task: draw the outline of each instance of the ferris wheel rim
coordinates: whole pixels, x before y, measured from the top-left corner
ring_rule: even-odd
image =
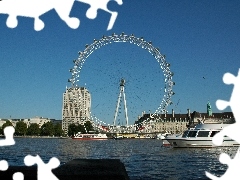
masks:
[[[99,49],[104,46],[113,43],[118,43],[116,42],[124,43],[128,43],[136,45],[141,47],[149,52],[156,59],[159,64],[164,76],[164,93],[161,103],[152,115],[153,116],[159,114],[165,114],[167,111],[167,106],[172,104],[171,100],[171,96],[175,94],[172,89],[172,87],[176,84],[172,80],[173,73],[170,70],[170,65],[166,60],[165,55],[162,55],[159,49],[153,46],[151,41],[148,42],[144,40],[143,36],[139,38],[134,36],[134,34],[128,35],[122,33],[118,35],[114,33],[110,36],[102,36],[102,38],[98,40],[94,39],[93,43],[89,45],[85,45],[85,49],[83,51],[79,51],[78,54],[79,55],[77,59],[73,61],[74,65],[74,67],[69,71],[72,73],[72,77],[68,80],[71,84],[72,88],[74,88],[78,87],[77,84],[79,75],[84,64],[87,59],[95,50]],[[91,110],[90,113],[91,115]]]

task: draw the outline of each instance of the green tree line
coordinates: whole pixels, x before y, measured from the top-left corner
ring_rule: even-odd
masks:
[[[55,124],[55,125],[51,122],[44,123],[40,128],[38,124],[34,123],[30,124],[29,128],[28,126],[27,128],[27,124],[22,121],[18,121],[16,124],[15,129],[15,135],[20,136],[55,136],[59,136],[59,137],[64,135],[61,124],[59,123]],[[13,126],[11,122],[10,121],[6,121],[0,128],[0,134],[2,135],[4,134],[3,131],[5,127],[9,126]]]
[[[75,135],[73,134],[77,134],[79,132],[84,133],[82,134],[87,133],[93,133],[93,132],[95,133],[94,129],[91,122],[89,121],[87,121],[83,124],[85,125],[77,124],[70,124],[68,127],[68,136],[71,137]]]
[[[61,136],[65,136],[64,131],[63,133],[62,127],[60,123],[55,124],[55,125],[51,122],[44,123],[40,128],[38,124],[34,123],[30,124],[29,128],[28,126],[27,128],[27,124],[22,121],[18,121],[16,124],[15,129],[15,135],[20,136],[56,136],[60,137]],[[84,133],[90,133],[94,132],[94,129],[91,122],[89,121],[88,121],[83,124],[85,125],[77,124],[70,124],[68,127],[68,134],[66,134],[70,137],[79,132]],[[9,126],[13,126],[11,122],[10,121],[6,121],[0,128],[0,135],[4,135],[3,131],[5,127]]]

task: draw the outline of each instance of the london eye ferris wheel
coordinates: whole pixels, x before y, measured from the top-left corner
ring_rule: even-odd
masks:
[[[91,119],[106,124],[116,124],[121,125],[121,118],[126,119],[126,125],[128,125],[128,118],[130,124],[133,124],[145,110],[153,115],[166,113],[168,105],[172,104],[171,97],[174,93],[172,89],[175,84],[172,80],[173,74],[170,70],[170,64],[166,61],[165,56],[161,54],[159,48],[155,48],[152,44],[152,42],[148,42],[141,38],[122,33],[118,35],[113,33],[111,36],[104,36],[98,40],[94,39],[93,43],[89,45],[86,45],[83,51],[78,52],[79,56],[75,59],[73,68],[70,70],[71,74],[71,78],[69,79],[72,89],[81,86],[85,86],[91,94],[92,99],[91,114]],[[136,50],[140,47],[145,50],[143,55]],[[101,47],[102,51],[95,51]],[[152,61],[153,58],[157,61]]]

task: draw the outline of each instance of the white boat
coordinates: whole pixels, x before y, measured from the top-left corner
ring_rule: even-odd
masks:
[[[171,145],[166,139],[166,137],[171,135],[172,134],[167,132],[165,133],[159,134],[157,135],[157,139],[161,139],[162,141],[162,146],[170,146]]]
[[[86,134],[76,133],[78,134],[74,134],[76,135],[72,137],[72,139],[79,140],[105,140],[109,139],[106,134],[100,134],[102,133],[96,134]]]
[[[113,139],[117,140],[121,140],[124,139],[124,136],[120,135],[115,135],[117,136],[113,136]]]
[[[178,135],[168,136],[164,139],[166,140],[174,147],[182,148],[191,147],[217,147],[217,146],[213,144],[212,139],[214,135],[222,130],[222,129],[231,124],[199,124],[192,128],[191,128],[185,131],[182,135]],[[224,140],[221,146],[227,147],[240,146],[240,144],[234,140],[229,137],[225,136],[224,135]]]

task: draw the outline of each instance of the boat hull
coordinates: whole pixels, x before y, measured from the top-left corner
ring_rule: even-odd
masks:
[[[190,128],[187,130],[181,135],[166,136],[166,140],[172,145],[170,146],[181,148],[194,148],[198,147],[202,148],[207,147],[205,148],[218,147],[236,147],[240,146],[240,144],[234,140],[227,136],[224,136],[222,144],[220,146],[216,146],[212,141],[213,137],[218,133],[224,128],[230,125],[231,124],[197,124],[194,128]]]
[[[167,147],[171,146],[171,145],[166,139],[162,139],[162,146]]]
[[[77,133],[76,135],[71,138],[74,140],[105,140],[109,139],[106,134],[85,134]]]
[[[72,137],[73,140],[108,140],[110,138],[84,138]]]
[[[240,146],[240,144],[233,140],[229,139],[225,139],[222,144],[221,146],[217,146],[213,144],[212,139],[203,139],[185,138],[178,138],[174,139],[166,139],[171,145],[171,146],[179,148],[198,148],[196,147],[203,148],[221,147],[231,147]]]

